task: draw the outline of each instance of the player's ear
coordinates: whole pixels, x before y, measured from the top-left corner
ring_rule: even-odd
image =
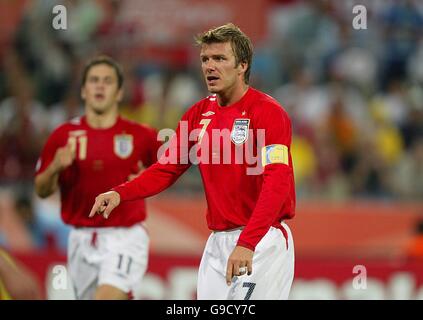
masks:
[[[238,73],[239,75],[243,73],[245,74],[246,70],[247,70],[248,64],[247,62],[240,62],[237,67],[238,71]]]
[[[121,102],[123,98],[124,92],[123,88],[120,88],[117,93],[117,102],[119,103]]]
[[[81,88],[80,95],[83,101],[84,99],[85,101],[86,95],[85,88],[83,85]]]

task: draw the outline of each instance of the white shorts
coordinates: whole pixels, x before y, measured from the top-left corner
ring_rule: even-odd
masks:
[[[292,235],[288,226],[284,222],[281,226],[285,229],[288,239],[285,238],[281,230],[272,226],[266,234],[257,245],[254,253],[252,267],[252,275],[233,276],[232,283],[229,287],[226,282],[226,272],[227,262],[229,257],[236,245],[240,234],[242,230],[215,232],[211,234],[206,244],[199,268],[197,290],[197,298],[201,300],[259,300],[271,299],[274,300],[287,300],[294,277],[294,247]]]
[[[73,229],[70,234],[68,249],[68,264],[70,277],[74,288],[74,292],[77,299],[93,299],[97,286],[105,284],[110,285],[128,293],[130,298],[138,298],[140,294],[142,279],[146,271],[148,260],[149,236],[144,228],[140,223],[130,227],[85,228]]]

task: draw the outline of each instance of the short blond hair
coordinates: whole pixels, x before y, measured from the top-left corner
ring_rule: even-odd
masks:
[[[227,24],[217,27],[211,29],[207,31],[196,36],[195,39],[197,45],[209,44],[214,43],[221,43],[230,42],[235,57],[236,67],[241,63],[247,63],[248,65],[244,75],[244,81],[247,85],[249,83],[249,79],[251,67],[253,52],[253,48],[252,43],[249,37],[244,33],[237,26],[232,23],[227,23]]]

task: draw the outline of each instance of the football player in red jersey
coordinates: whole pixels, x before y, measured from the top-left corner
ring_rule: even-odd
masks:
[[[196,38],[199,45],[202,70],[209,91],[212,95],[198,102],[185,113],[168,148],[160,160],[135,179],[98,196],[90,213],[91,217],[96,218],[96,212],[109,219],[119,214],[116,209],[134,199],[141,199],[158,193],[170,186],[196,159],[191,157],[193,147],[197,148],[193,154],[200,154],[198,164],[202,176],[207,202],[207,224],[212,232],[204,250],[198,273],[197,298],[202,299],[287,299],[294,276],[294,247],[291,231],[282,220],[294,218],[295,210],[295,189],[291,153],[292,128],[289,116],[277,101],[271,97],[249,86],[249,80],[253,51],[250,39],[234,24],[226,24],[203,33]],[[196,131],[197,140],[186,141],[187,131],[191,137]]]
[[[35,186],[37,194],[43,199],[59,189],[61,196],[61,214],[64,222],[74,227],[70,233],[68,253],[68,266],[77,299],[127,299],[138,295],[140,288],[140,282],[147,268],[149,239],[142,223],[146,217],[146,210],[144,200],[140,199],[119,207],[120,214],[107,220],[101,218],[89,219],[88,215],[97,194],[109,190],[114,186],[129,180],[139,173],[141,166],[147,167],[157,161],[157,153],[159,146],[155,130],[120,117],[118,107],[123,94],[123,75],[119,66],[111,57],[99,56],[90,61],[86,66],[83,73],[81,96],[85,103],[85,115],[63,124],[53,131],[44,147],[36,168]]]

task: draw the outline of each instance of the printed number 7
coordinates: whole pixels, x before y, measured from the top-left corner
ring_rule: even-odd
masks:
[[[245,297],[244,296],[244,300],[250,300],[251,296],[256,285],[256,283],[248,282],[244,282],[243,285],[243,287],[248,287],[248,290]]]
[[[199,134],[198,138],[198,142],[200,143],[209,124],[211,120],[212,119],[202,119],[200,122],[203,126]]]

